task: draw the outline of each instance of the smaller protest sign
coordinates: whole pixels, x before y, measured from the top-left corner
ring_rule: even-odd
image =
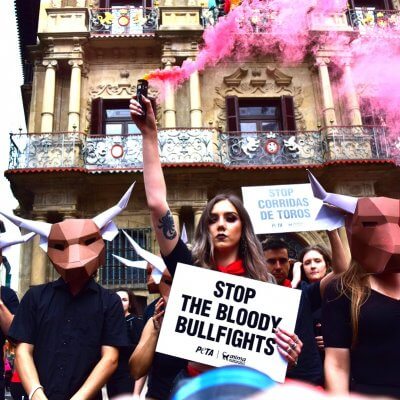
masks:
[[[264,372],[276,381],[283,382],[286,373],[287,363],[277,350],[274,329],[280,327],[293,332],[295,325],[301,292],[272,284],[179,263],[176,270],[159,338],[156,351],[213,366],[236,364],[249,366]]]
[[[335,212],[331,212],[323,206],[323,202],[314,197],[310,184],[296,184],[292,185],[257,186],[249,187],[242,187],[243,201],[245,207],[249,214],[256,234],[270,233],[293,232],[320,230],[331,230],[339,227],[343,225],[343,216],[339,213]]]

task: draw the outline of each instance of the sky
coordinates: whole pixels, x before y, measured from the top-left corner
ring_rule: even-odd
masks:
[[[0,95],[0,122],[2,120],[0,134],[0,185],[1,201],[0,205],[1,209],[10,211],[17,207],[18,203],[12,195],[8,180],[4,176],[4,171],[8,168],[9,150],[9,132],[18,132],[18,128],[22,128],[22,132],[26,132],[22,101],[20,93],[20,86],[23,82],[21,65],[20,61],[18,40],[13,0],[0,0],[0,14],[3,22],[2,27],[7,39],[2,41],[2,50],[3,54],[0,69],[1,90]],[[18,262],[13,264],[11,287],[18,290]],[[16,260],[18,257],[18,246],[14,246]],[[3,279],[4,273],[2,270],[1,276]]]

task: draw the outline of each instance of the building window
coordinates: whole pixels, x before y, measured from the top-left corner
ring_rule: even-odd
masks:
[[[390,0],[350,0],[349,5],[350,3],[350,8],[354,9],[357,8],[373,8],[377,10],[392,10],[393,8],[392,4]]]
[[[360,108],[362,120],[362,125],[377,126],[386,126],[386,117],[385,113],[383,109],[378,109],[372,106],[370,100],[363,98],[360,102]]]
[[[102,0],[100,3],[100,8],[104,8],[109,9],[115,7],[147,7],[151,8],[152,6],[152,0]]]
[[[227,112],[227,130],[232,132],[236,131],[247,132],[262,132],[296,130],[295,124],[293,98],[289,96],[283,96],[279,98],[239,98],[236,96],[229,96],[226,98]]]
[[[129,111],[129,100],[127,99],[120,100],[110,99],[105,99],[97,98],[92,101],[91,132],[91,134],[120,135],[135,134],[140,132],[136,125],[131,119]]]
[[[124,234],[121,231],[112,242],[106,241],[106,261],[104,266],[99,269],[99,280],[102,285],[111,288],[126,286],[137,289],[146,289],[146,270],[131,267],[127,267],[121,264],[118,260],[113,257],[114,254],[130,260],[139,260],[138,256]],[[136,241],[143,249],[151,251],[151,228],[143,228],[141,229],[124,229],[126,233]]]

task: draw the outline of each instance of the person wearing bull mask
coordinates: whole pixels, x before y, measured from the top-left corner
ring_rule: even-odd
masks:
[[[352,258],[351,267],[335,281],[330,284],[326,290],[322,312],[325,347],[325,368],[326,386],[329,391],[336,394],[347,394],[349,391],[371,395],[382,395],[400,398],[399,362],[400,356],[400,348],[398,344],[400,330],[400,200],[382,197],[356,198],[326,192],[311,174],[314,196],[333,206],[337,207],[347,213],[345,222]]]
[[[121,301],[117,294],[103,288],[94,281],[93,277],[100,265],[104,262],[105,252],[105,244],[103,239],[112,240],[118,231],[112,220],[127,206],[133,184],[117,205],[91,219],[69,219],[52,225],[47,223],[27,220],[11,215],[7,216],[16,224],[41,235],[41,242],[56,270],[61,276],[58,280],[30,288],[22,299],[21,304],[9,331],[9,336],[16,344],[16,366],[25,390],[33,400],[48,399],[55,400],[102,399],[101,389],[116,368],[118,360],[118,347],[129,345]]]
[[[3,349],[7,335],[15,313],[17,310],[19,303],[16,293],[10,288],[2,285],[0,288],[0,350],[0,400],[4,400],[5,396],[4,362]],[[22,236],[17,228],[8,220],[4,219],[4,221],[0,221],[0,225],[2,233],[0,233],[0,266],[2,265],[3,259],[3,252],[9,263],[10,263],[11,259],[9,252],[10,248],[14,245],[25,242],[32,238],[35,235],[32,233]]]

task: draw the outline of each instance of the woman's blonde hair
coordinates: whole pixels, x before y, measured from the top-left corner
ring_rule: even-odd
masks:
[[[250,218],[241,201],[235,194],[225,193],[216,196],[208,202],[202,214],[196,229],[192,253],[195,265],[210,269],[216,269],[214,261],[214,249],[209,230],[209,226],[211,219],[211,213],[215,204],[224,200],[228,200],[236,209],[242,224],[242,232],[239,247],[239,257],[242,259],[247,277],[268,282],[275,282],[275,279],[267,271],[265,260],[260,243],[254,232]]]
[[[350,267],[339,278],[338,282],[340,295],[344,295],[350,300],[351,306],[351,315],[352,337],[352,346],[354,346],[357,342],[360,311],[362,306],[367,300],[371,293],[371,289],[368,277],[369,276],[356,261],[352,260]]]

